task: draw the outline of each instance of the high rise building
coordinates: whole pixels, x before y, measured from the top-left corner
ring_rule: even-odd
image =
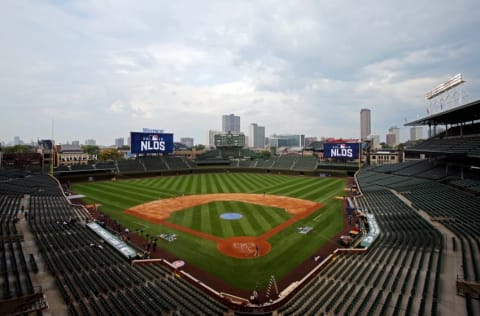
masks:
[[[24,143],[23,142],[20,138],[19,136],[14,136],[13,144],[15,145],[19,145]]]
[[[261,126],[259,126],[255,123],[251,123],[249,127],[248,147],[252,148],[264,148],[265,146],[265,127]]]
[[[270,146],[278,148],[283,147],[304,147],[305,145],[305,137],[302,133],[302,135],[297,134],[279,135],[274,134],[274,135],[270,137]]]
[[[305,146],[308,146],[313,143],[317,141],[319,139],[316,137],[305,137]]]
[[[92,139],[88,139],[86,140],[85,141],[85,145],[95,146],[96,144],[96,140]]]
[[[194,146],[194,138],[188,137],[184,137],[180,139],[180,143],[184,144],[186,147],[193,148]]]
[[[380,136],[378,135],[371,135],[367,138],[370,140],[371,144],[371,149],[373,150],[377,150],[381,148],[380,143]]]
[[[371,133],[371,110],[365,108],[360,110],[360,123],[361,141],[363,141],[367,140],[367,138]]]
[[[231,132],[234,133],[240,133],[240,116],[235,116],[234,114],[230,114],[228,115],[223,115],[222,118],[222,132],[225,133]]]
[[[410,139],[411,141],[415,141],[423,139],[423,127],[421,126],[415,126],[410,128]]]
[[[392,133],[388,133],[386,136],[386,144],[390,147],[395,147],[396,145],[396,135]]]
[[[211,148],[215,147],[215,135],[220,134],[222,134],[222,132],[220,131],[209,130],[207,136],[207,142],[206,146],[207,148]]]
[[[387,143],[388,145],[393,147],[398,145],[400,142],[400,128],[396,127],[397,126],[393,126],[388,130],[389,134],[395,135],[393,136],[395,137],[391,138],[391,141],[393,141],[393,144],[389,144],[387,140]]]
[[[72,140],[72,145],[79,146],[80,146],[80,141],[78,140],[74,140],[73,142]]]
[[[125,143],[124,140],[124,138],[122,137],[118,138],[116,138],[115,141],[115,147],[118,148],[123,147]]]

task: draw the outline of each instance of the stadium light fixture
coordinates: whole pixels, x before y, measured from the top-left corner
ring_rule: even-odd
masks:
[[[445,82],[439,85],[433,89],[426,93],[425,98],[426,100],[430,100],[439,95],[465,82],[461,73],[459,73],[451,78]]]

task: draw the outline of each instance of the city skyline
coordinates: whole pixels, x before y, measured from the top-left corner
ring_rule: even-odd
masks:
[[[424,99],[426,93],[459,72],[464,74],[465,102],[480,98],[480,65],[477,60],[480,8],[478,1],[464,0],[439,5],[436,1],[379,2],[370,0],[357,4],[323,1],[250,2],[225,3],[209,1],[191,1],[171,2],[143,1],[140,7],[137,2],[125,0],[113,5],[103,1],[14,1],[2,2],[0,25],[5,31],[0,36],[2,48],[0,90],[1,96],[0,141],[7,142],[18,136],[25,141],[53,138],[59,143],[75,140],[95,139],[98,144],[109,145],[117,137],[126,137],[130,131],[141,131],[143,127],[154,127],[173,133],[177,137],[193,137],[197,143],[207,143],[207,130],[222,130],[218,116],[232,112],[242,118],[241,131],[247,133],[249,123],[260,122],[273,134],[296,133],[311,136],[360,138],[358,111],[364,107],[372,110],[372,134],[383,136],[391,125],[402,127],[401,141],[407,140],[409,131],[401,125],[437,109]]]

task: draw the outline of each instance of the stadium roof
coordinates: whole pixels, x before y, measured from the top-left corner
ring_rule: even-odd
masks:
[[[455,124],[480,120],[480,100],[477,100],[470,103],[460,106],[443,111],[411,122],[404,124],[404,126],[411,126],[434,125],[440,125]]]

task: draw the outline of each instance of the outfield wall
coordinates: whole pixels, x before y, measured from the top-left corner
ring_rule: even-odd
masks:
[[[309,176],[319,176],[344,177],[349,175],[348,170],[322,170],[322,169],[303,171],[296,170],[274,169],[247,168],[216,166],[211,166],[209,167],[200,167],[189,169],[170,170],[147,172],[124,172],[117,174],[112,174],[111,172],[99,173],[97,172],[91,173],[83,171],[81,172],[72,172],[55,174],[55,177],[62,181],[82,182],[114,179],[112,178],[121,179],[166,176],[176,176],[194,174],[221,173],[226,173],[230,172],[235,173],[256,173],[276,175]]]

